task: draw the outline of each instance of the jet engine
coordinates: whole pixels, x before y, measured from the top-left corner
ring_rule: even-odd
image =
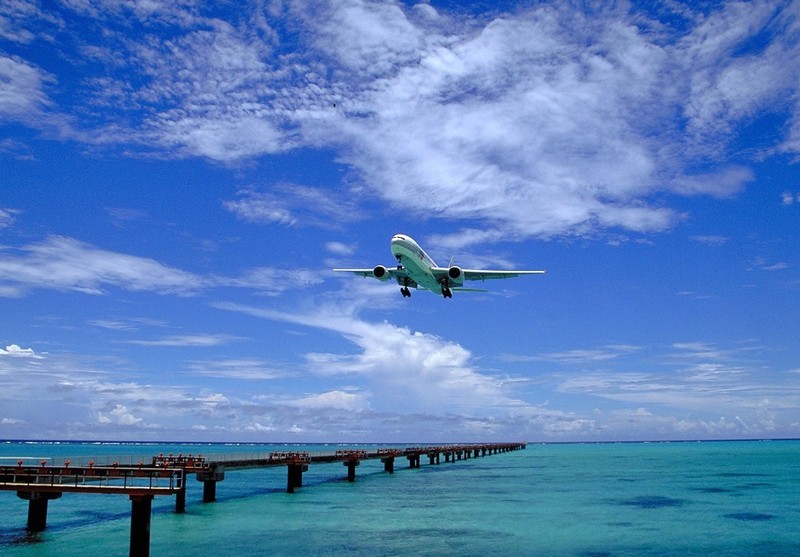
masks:
[[[373,269],[373,273],[374,277],[382,281],[390,280],[391,276],[386,267],[382,265],[378,265]]]
[[[464,274],[461,268],[454,265],[449,267],[448,272],[449,284],[459,286],[463,284],[464,280]]]

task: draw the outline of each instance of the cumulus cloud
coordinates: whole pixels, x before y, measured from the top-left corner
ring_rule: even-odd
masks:
[[[332,408],[350,411],[356,411],[368,409],[370,405],[367,399],[361,394],[336,390],[313,395],[308,395],[303,397],[286,403],[292,406],[311,409]]]
[[[44,357],[34,352],[33,348],[21,348],[19,345],[11,344],[4,349],[0,349],[0,356],[5,356],[19,358],[41,359]]]
[[[144,421],[143,419],[135,416],[122,404],[116,404],[114,408],[107,412],[97,412],[97,422],[100,424],[116,424],[126,426],[132,426],[140,424]]]
[[[306,356],[311,371],[329,376],[362,377],[370,387],[369,405],[385,409],[406,412],[452,412],[469,414],[479,409],[490,409],[507,414],[526,405],[515,398],[504,381],[481,372],[476,366],[469,351],[459,345],[434,335],[417,332],[387,323],[372,323],[361,320],[353,314],[353,308],[331,307],[314,314],[286,313],[231,304],[216,304],[218,308],[245,313],[267,319],[289,322],[338,332],[359,348],[357,354],[309,353]],[[347,400],[355,400],[348,395]]]

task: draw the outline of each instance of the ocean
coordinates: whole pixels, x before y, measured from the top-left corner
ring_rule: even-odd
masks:
[[[361,462],[353,484],[346,481],[347,469],[340,463],[311,465],[295,494],[286,493],[286,468],[227,471],[214,503],[202,503],[202,484],[189,476],[186,514],[174,514],[175,497],[155,497],[151,525],[151,556],[259,556],[453,556],[502,555],[559,556],[800,556],[800,441],[743,441],[597,444],[529,444],[525,450],[433,465],[423,456],[421,469],[409,469],[404,458],[396,461],[394,474],[385,473],[379,460]],[[50,502],[46,530],[36,535],[26,533],[27,503],[11,492],[0,493],[0,555],[4,557],[127,556],[129,547],[131,504],[126,496],[69,494]],[[282,450],[331,451],[341,446],[219,445],[0,442],[0,463],[15,464],[18,458],[85,461],[134,463],[158,454],[251,454]]]

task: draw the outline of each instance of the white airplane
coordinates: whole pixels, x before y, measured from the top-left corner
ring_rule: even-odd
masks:
[[[391,251],[398,261],[397,267],[393,268],[380,265],[370,269],[332,269],[336,272],[348,272],[365,277],[372,277],[384,281],[395,279],[401,287],[401,292],[404,297],[411,297],[410,288],[423,288],[435,293],[439,292],[446,298],[452,298],[452,290],[469,291],[484,291],[462,287],[464,281],[513,278],[521,275],[536,274],[544,274],[545,270],[479,270],[463,269],[451,263],[449,267],[439,267],[409,235],[397,234],[391,238]]]

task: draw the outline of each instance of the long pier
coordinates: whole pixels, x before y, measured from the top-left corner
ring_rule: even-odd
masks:
[[[63,493],[121,494],[130,497],[131,506],[130,557],[149,557],[152,501],[155,496],[176,496],[176,513],[184,513],[186,508],[187,476],[193,473],[203,485],[203,503],[215,502],[218,483],[224,480],[226,471],[268,467],[285,466],[287,470],[287,492],[292,493],[303,485],[302,477],[311,464],[317,464],[341,462],[347,469],[347,480],[352,483],[356,478],[356,469],[361,461],[380,459],[384,466],[384,471],[391,474],[395,469],[395,461],[405,459],[410,469],[420,468],[423,460],[427,459],[429,466],[453,462],[524,449],[527,443],[493,443],[397,448],[351,449],[322,452],[279,451],[261,455],[204,456],[162,455],[154,456],[148,465],[141,461],[136,465],[123,466],[116,462],[110,465],[96,466],[93,461],[73,467],[68,459],[63,466],[49,465],[45,459],[37,465],[31,465],[20,459],[15,466],[0,466],[0,491],[15,491],[20,498],[29,501],[27,528],[29,532],[39,532],[45,529],[49,501],[61,498]]]

